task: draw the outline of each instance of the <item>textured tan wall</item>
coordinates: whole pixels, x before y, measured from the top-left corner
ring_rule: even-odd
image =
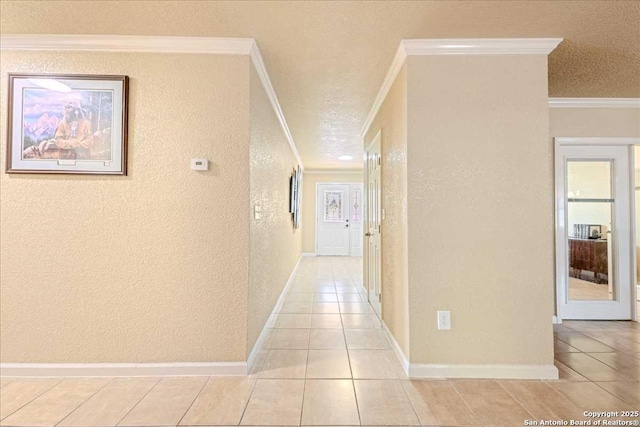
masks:
[[[1,362],[107,362],[246,361],[246,322],[247,298],[249,226],[245,219],[249,217],[249,57],[104,53],[1,52],[1,87],[7,88],[7,72],[127,74],[131,79],[130,94],[129,175],[125,177],[29,175],[8,175],[0,172],[0,270],[1,284],[0,305]],[[190,171],[190,157],[208,157],[212,163],[209,172]],[[6,94],[3,89],[0,123],[5,124],[7,116]],[[6,153],[6,133],[2,131],[0,153]]]
[[[298,165],[258,75],[251,65],[250,89],[250,216],[238,216],[237,222],[250,221],[250,234],[248,312],[247,357],[251,351],[291,273],[301,255],[302,229],[294,229],[289,208],[289,178],[292,172]],[[253,210],[257,204],[261,207],[262,219],[254,219]]]
[[[550,108],[550,136],[552,145],[554,137],[640,137],[640,109],[636,108]]]
[[[336,173],[329,174],[309,172],[305,171],[303,175],[302,226],[302,252],[307,253],[316,253],[316,184],[326,182],[336,183],[347,182],[354,182],[363,183],[363,173],[354,174]]]
[[[551,318],[553,311],[553,237],[552,175],[549,162],[551,152],[548,144],[547,59],[543,55],[518,56],[440,56],[408,58],[408,194],[411,363],[483,364],[553,364],[553,340]],[[451,310],[452,331],[437,331],[437,310]]]
[[[382,206],[386,214],[382,224],[382,318],[407,357],[409,356],[409,300],[407,250],[408,235],[407,206],[407,64],[405,63],[392,86],[365,137],[365,148],[372,142],[379,130],[381,130],[382,152]]]

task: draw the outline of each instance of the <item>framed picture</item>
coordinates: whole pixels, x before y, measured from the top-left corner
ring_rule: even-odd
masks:
[[[295,213],[295,207],[296,179],[295,174],[296,172],[294,171],[291,176],[290,179],[290,195],[289,212],[293,214]]]
[[[588,238],[591,239],[600,239],[602,236],[602,229],[601,225],[588,225]]]
[[[302,190],[302,170],[298,165],[297,169],[294,169],[289,180],[290,190],[289,211],[292,215],[292,219],[295,230],[300,227],[301,210]]]
[[[126,176],[127,158],[127,110],[128,76],[32,74],[10,74],[9,79],[8,125],[6,173],[116,174]]]

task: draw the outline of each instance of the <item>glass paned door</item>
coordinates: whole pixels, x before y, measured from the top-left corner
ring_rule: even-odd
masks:
[[[569,274],[569,300],[614,300],[613,274],[614,256],[612,249],[613,237],[613,216],[615,200],[613,194],[613,160],[567,160],[566,166],[567,174],[567,219]]]
[[[556,150],[556,222],[557,282],[558,316],[563,319],[631,319],[630,297],[631,293],[631,243],[633,239],[631,232],[629,147],[624,146],[558,146]]]

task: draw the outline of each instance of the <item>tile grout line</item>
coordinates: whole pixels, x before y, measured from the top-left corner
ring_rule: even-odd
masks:
[[[630,406],[633,407],[634,403],[630,402],[628,402],[610,392],[610,391],[606,389],[596,382],[591,382],[595,385],[606,392],[607,393],[612,396],[616,399],[628,405],[632,405]]]
[[[154,390],[157,385],[161,382],[163,378],[161,376],[152,387],[140,398],[136,404],[132,406],[132,407],[115,425],[115,426],[119,426],[122,421],[141,403],[143,399],[147,397],[152,390]]]
[[[51,390],[64,381],[64,379],[61,379],[53,384],[48,388],[46,389],[23,405],[4,417],[1,421],[5,420],[31,403],[42,396],[46,393]]]
[[[193,405],[209,382],[212,381],[212,377],[210,375],[207,380],[206,380],[201,388],[194,398],[193,400],[175,426],[179,426],[182,421]]]
[[[469,410],[470,412],[478,422],[480,425],[480,420],[477,414],[474,412],[469,404],[457,388],[456,388],[454,383],[448,378],[446,378],[446,379],[453,389],[458,396],[465,405]]]
[[[525,407],[517,397],[511,393],[504,387],[502,386],[498,380],[493,381],[498,385],[499,388],[503,390],[519,405],[532,417],[529,419],[536,419],[535,415]],[[542,381],[540,381],[548,387],[552,389],[554,389],[552,387]]]
[[[355,380],[351,363],[351,358],[347,342],[346,336],[346,332],[344,327],[344,323],[342,317],[343,314],[340,308],[341,323],[342,327],[343,335],[348,358],[350,371],[351,375],[351,379],[356,407],[357,412],[359,420],[359,424],[362,425],[362,418],[355,386]],[[350,273],[351,281],[355,284],[352,276]],[[359,291],[357,294],[361,298]],[[358,291],[357,286],[356,289]]]
[[[362,419],[359,407],[359,405],[355,388],[355,382],[353,373],[353,369],[351,363],[351,359],[347,342],[343,319],[343,314],[341,309],[339,305],[340,320],[342,329],[342,333],[345,345],[345,350],[347,354],[347,360],[348,360],[352,386],[355,403],[359,421],[359,425],[362,425]]]
[[[107,387],[108,385],[112,383],[113,379],[114,378],[110,378],[106,383],[92,394],[86,400],[81,403],[74,409],[56,423],[55,422],[54,426],[57,426],[86,403],[103,389]]]
[[[241,415],[237,425],[241,425],[250,401],[256,386],[257,386],[258,379],[257,376],[251,388],[249,395],[247,398],[246,404],[245,404]]]

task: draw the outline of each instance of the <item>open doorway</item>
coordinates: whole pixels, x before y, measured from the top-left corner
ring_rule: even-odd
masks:
[[[634,183],[635,177],[634,144],[640,141],[624,138],[556,138],[556,218],[557,314],[559,319],[594,320],[636,320],[638,307],[637,298],[637,272],[636,253],[637,241],[636,234],[638,217],[636,213]]]

